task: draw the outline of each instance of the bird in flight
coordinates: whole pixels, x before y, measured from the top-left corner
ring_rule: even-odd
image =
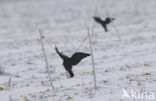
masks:
[[[70,77],[74,77],[74,74],[72,70],[72,66],[76,65],[83,59],[88,56],[90,56],[90,54],[88,53],[78,52],[74,53],[71,57],[69,57],[60,52],[59,51],[55,45],[55,49],[57,53],[61,58],[63,61],[63,65],[66,71],[69,73]]]
[[[99,17],[94,16],[95,17],[93,17],[94,19],[97,23],[101,24],[105,31],[106,32],[108,32],[107,25],[108,24],[112,22],[112,21],[116,19],[108,17],[105,18],[107,19],[103,20]]]

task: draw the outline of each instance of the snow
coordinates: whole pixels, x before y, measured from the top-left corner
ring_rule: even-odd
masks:
[[[155,33],[156,19],[156,12],[155,8],[156,4],[156,0],[98,0],[100,1],[94,0],[0,0],[0,27],[1,25],[0,34],[0,68],[4,68],[4,72],[0,74],[0,87],[5,88],[0,91],[0,101],[132,101],[128,99],[122,99],[122,89],[131,90],[131,89],[140,90],[144,90],[148,92],[152,91],[156,93],[156,71],[155,67],[156,63],[156,37]],[[93,17],[97,7],[97,16],[104,18],[108,16],[114,17],[116,20],[108,26],[109,32],[106,33],[99,24],[95,24],[93,39],[94,52],[97,80],[97,89],[95,92],[94,87],[91,57],[87,57],[78,65],[73,68],[75,76],[76,77],[67,79],[64,69],[62,65],[62,61],[55,51],[53,46],[58,45],[59,50],[70,56],[75,52],[83,40],[87,35],[87,27],[91,27],[93,22]],[[45,45],[51,72],[51,76],[54,84],[55,90],[51,90],[48,75],[46,72],[45,64],[41,47],[38,29],[43,29],[45,38],[44,41]],[[89,40],[86,40],[79,51],[86,52],[90,52],[89,45]],[[114,29],[113,24],[119,32],[122,41],[119,41],[116,31]],[[10,88],[9,85],[9,78],[10,80]],[[141,100],[145,101],[145,99]]]

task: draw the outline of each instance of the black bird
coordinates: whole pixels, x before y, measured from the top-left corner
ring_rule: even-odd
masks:
[[[88,56],[90,56],[90,54],[86,53],[78,52],[74,53],[71,57],[69,57],[65,55],[60,52],[59,51],[55,45],[55,49],[56,51],[63,61],[63,66],[64,66],[66,71],[69,73],[70,77],[74,77],[74,73],[72,71],[72,67],[73,65],[77,65],[82,59]]]
[[[111,23],[111,22],[116,19],[108,17],[105,18],[107,19],[103,20],[99,17],[95,17],[97,16],[93,17],[96,22],[100,24],[101,24],[105,31],[106,33],[108,31],[107,26],[107,24]]]

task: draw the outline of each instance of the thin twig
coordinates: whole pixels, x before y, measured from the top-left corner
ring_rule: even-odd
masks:
[[[79,46],[76,50],[75,52],[78,52],[83,45],[84,43],[88,38],[88,36],[86,36],[82,41]]]
[[[94,37],[95,36],[94,33],[95,22],[94,19],[91,27],[91,36]],[[98,10],[96,6],[94,16],[97,16]],[[95,40],[94,39],[94,41],[95,41]]]
[[[118,36],[119,40],[122,41],[118,30],[112,22],[112,27],[113,27],[115,31],[117,36]],[[109,16],[110,16],[110,15],[106,7],[104,6],[105,7],[106,15]]]
[[[95,70],[96,72],[95,68],[94,55],[93,51],[92,42],[89,29],[88,27],[88,31],[89,41],[91,54],[91,58],[93,69],[93,73],[94,87],[95,91],[96,89],[96,74]]]
[[[46,70],[48,73],[49,78],[51,87],[52,87],[52,90],[54,90],[54,88],[52,80],[49,69],[49,66],[46,54],[43,41],[44,36],[43,35],[43,31],[40,29],[39,28],[40,39],[43,53],[46,65]]]
[[[119,40],[122,41],[120,36],[119,33],[119,32],[114,24],[112,22],[112,25],[115,31],[117,36],[118,36]]]

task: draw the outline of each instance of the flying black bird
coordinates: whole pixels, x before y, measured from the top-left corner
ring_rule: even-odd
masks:
[[[111,22],[116,19],[108,17],[105,18],[107,19],[103,20],[99,17],[93,17],[96,22],[100,24],[101,24],[105,31],[106,33],[108,31],[107,26],[107,24],[111,23]]]
[[[88,56],[90,56],[90,54],[86,53],[78,52],[74,53],[71,57],[69,57],[65,55],[60,52],[59,51],[56,46],[55,49],[56,51],[63,61],[63,66],[64,66],[66,71],[69,73],[70,77],[73,77],[74,75],[74,73],[72,71],[72,67],[73,65],[77,65],[82,59]]]

